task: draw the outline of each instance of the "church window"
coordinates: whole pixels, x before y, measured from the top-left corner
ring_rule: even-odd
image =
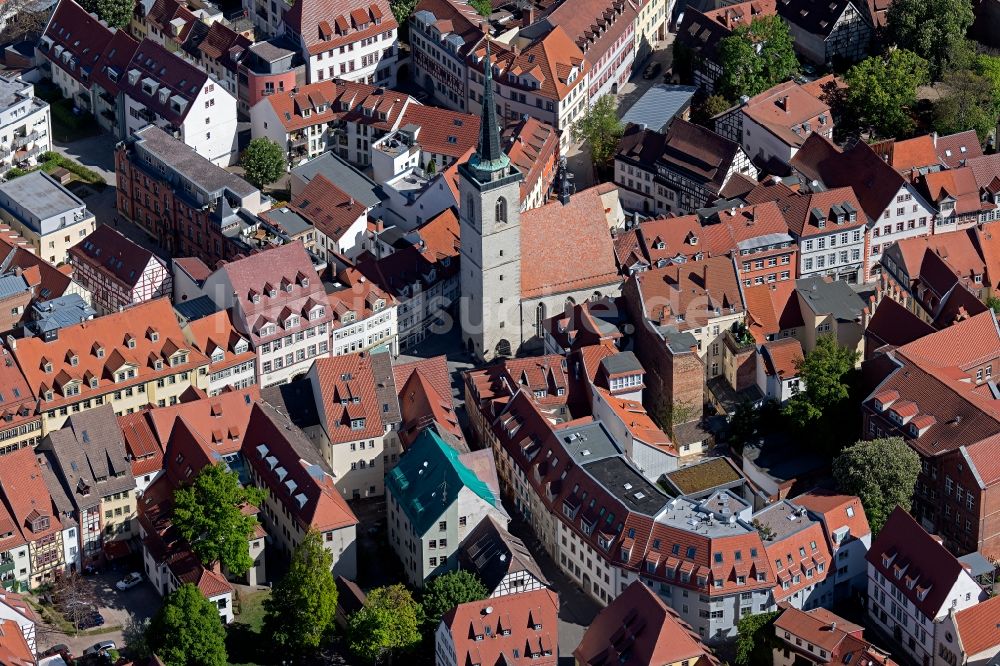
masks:
[[[467,197],[467,203],[466,203],[468,211],[468,218],[471,222],[475,222],[475,204],[474,199],[471,193]]]
[[[499,197],[496,203],[496,213],[495,217],[497,223],[507,223],[507,203],[505,197]]]

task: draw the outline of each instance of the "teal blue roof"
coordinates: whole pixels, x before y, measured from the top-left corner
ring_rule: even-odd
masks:
[[[389,491],[403,509],[417,534],[425,534],[455,500],[462,488],[466,487],[492,506],[497,506],[497,499],[487,485],[463,464],[457,451],[442,440],[433,429],[425,429],[401,459],[397,466],[387,474],[386,483]]]

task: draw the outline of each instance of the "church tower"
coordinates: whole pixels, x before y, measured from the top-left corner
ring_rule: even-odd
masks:
[[[494,96],[489,38],[487,38],[484,72],[481,130],[476,151],[467,162],[459,166],[461,269],[460,323],[465,347],[480,359],[487,360],[516,353],[521,341],[520,184],[524,177],[502,150]]]

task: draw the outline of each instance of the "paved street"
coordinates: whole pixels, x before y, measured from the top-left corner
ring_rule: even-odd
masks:
[[[558,593],[560,602],[559,623],[559,643],[560,665],[571,666],[574,662],[572,653],[579,644],[586,629],[600,610],[600,606],[583,592],[573,581],[569,579],[549,557],[526,523],[515,517],[508,526],[511,533],[524,541],[554,590]]]

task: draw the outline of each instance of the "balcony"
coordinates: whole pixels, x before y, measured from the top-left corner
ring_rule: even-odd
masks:
[[[106,91],[102,91],[98,96],[109,105],[115,106],[117,102],[115,97]]]
[[[155,122],[156,114],[148,109],[144,107],[136,110],[136,115],[140,118],[150,123]]]
[[[307,145],[309,140],[308,136],[302,133],[297,133],[290,136],[289,142],[291,147],[294,148],[303,147]]]
[[[16,136],[13,138],[12,145],[15,149],[21,148],[39,139],[42,135],[37,132],[32,132],[23,136]]]
[[[0,577],[6,577],[6,575],[12,573],[15,569],[15,561],[11,558],[3,558],[0,562]]]

